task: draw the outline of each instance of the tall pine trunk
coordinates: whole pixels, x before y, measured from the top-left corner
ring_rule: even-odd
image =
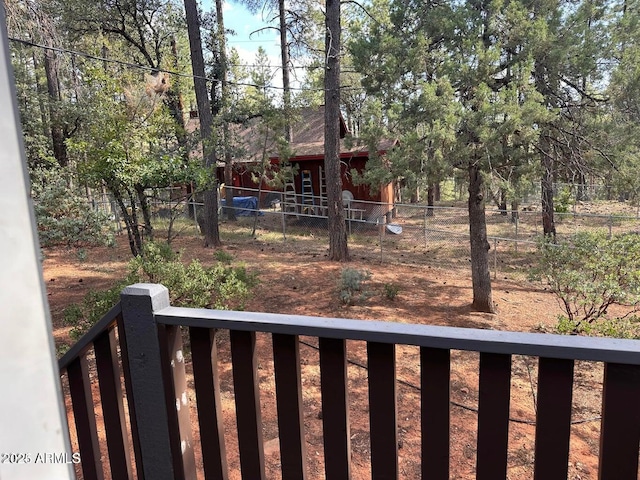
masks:
[[[289,48],[287,34],[285,0],[279,0],[279,12],[281,55],[283,86],[283,105],[286,119],[285,124],[285,140],[290,143],[292,140],[292,126],[290,121],[291,109],[291,93],[289,69],[290,58],[289,57]]]
[[[435,194],[435,188],[434,184],[430,184],[428,187],[427,192],[427,203],[428,207],[426,213],[427,216],[433,216],[434,214]]]
[[[224,171],[225,186],[224,190],[225,194],[225,205],[224,211],[228,220],[233,222],[237,221],[235,210],[233,204],[234,193],[235,189],[233,183],[233,168],[230,158],[229,161],[225,160]],[[225,152],[225,156],[228,154]]]
[[[187,122],[185,118],[185,114],[184,97],[180,87],[174,84],[166,93],[166,102],[169,112],[175,123],[175,133],[178,144],[183,150],[183,160],[185,164],[189,164],[190,158],[188,145],[189,141],[187,133]],[[186,184],[187,204],[187,209],[189,218],[196,218],[195,205],[193,197],[193,191],[191,183]],[[175,37],[176,36],[172,36],[171,41],[171,47],[173,68],[179,72],[179,60],[177,43]]]
[[[542,167],[541,190],[542,216],[543,232],[545,237],[549,237],[553,241],[555,241],[556,235],[554,212],[553,184],[554,176],[554,159],[552,155],[550,143],[546,135],[541,138],[541,161]]]
[[[233,202],[234,193],[232,159],[230,144],[230,133],[229,129],[230,115],[230,107],[228,81],[228,65],[226,51],[226,43],[222,0],[216,0],[217,44],[220,51],[219,54],[221,78],[222,128],[222,134],[224,157],[225,200],[226,204],[225,212],[228,220],[233,221],[237,220]]]
[[[42,128],[42,133],[43,137],[47,137],[50,135],[49,120],[49,116],[46,103],[44,99],[47,98],[48,93],[44,88],[39,79],[38,71],[40,67],[38,60],[34,52],[32,52],[33,70],[33,85],[38,94],[37,97],[40,116],[40,120]],[[24,67],[26,71],[32,70],[25,64]]]
[[[505,189],[501,187],[500,192],[500,203],[499,207],[500,215],[503,216],[507,216],[508,212],[507,211],[507,193]]]
[[[472,308],[477,311],[491,313],[495,313],[495,306],[492,300],[492,292],[489,265],[489,255],[490,245],[487,239],[484,192],[484,180],[478,164],[473,162],[469,166],[469,195],[468,206],[470,237],[472,277],[473,300]]]
[[[555,163],[555,157],[552,147],[551,137],[552,133],[552,123],[550,122],[542,127],[538,141],[538,150],[540,154],[541,170],[541,195],[543,231],[545,236],[555,241],[556,233],[554,214],[553,186]],[[555,109],[560,107],[560,78],[556,64],[548,61],[546,54],[535,60],[533,73],[536,89],[545,97],[545,104],[548,109]],[[543,3],[534,3],[534,16],[539,17],[548,14],[543,8]],[[559,8],[556,1],[552,8]]]
[[[64,167],[68,165],[68,155],[65,141],[66,139],[65,130],[59,110],[61,101],[60,86],[58,71],[58,63],[55,52],[46,48],[44,55],[44,65],[47,82],[47,88],[49,97],[50,127],[54,156],[60,166]],[[48,45],[53,42],[47,40]]]
[[[213,120],[206,82],[200,30],[200,21],[198,15],[196,0],[184,0],[191,55],[192,69],[194,76],[194,84],[200,123],[200,130],[203,146],[203,164],[211,178],[204,192],[204,224],[205,247],[216,247],[221,245],[218,223],[218,205],[217,178],[216,174],[217,162],[212,133]]]
[[[154,233],[152,223],[151,215],[151,211],[147,196],[145,192],[144,186],[140,184],[135,184],[135,189],[142,214],[143,215],[145,240],[152,241],[154,240]]]
[[[336,261],[349,261],[349,254],[347,246],[347,235],[342,194],[342,183],[340,163],[340,35],[340,0],[326,0],[326,26],[325,49],[326,58],[325,79],[325,157],[324,162],[325,166],[328,208],[329,254],[329,259]]]

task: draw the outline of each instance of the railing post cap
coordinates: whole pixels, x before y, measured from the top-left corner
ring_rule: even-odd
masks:
[[[169,294],[168,290],[163,284],[139,283],[125,287],[121,292],[121,296],[140,296],[150,297],[153,310],[156,311],[170,306]]]

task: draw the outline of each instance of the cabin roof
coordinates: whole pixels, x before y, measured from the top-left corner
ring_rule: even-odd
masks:
[[[292,140],[290,147],[293,153],[291,160],[300,160],[324,157],[324,114],[325,110],[324,106],[300,109],[294,116],[294,122],[292,126]],[[271,160],[276,160],[279,156],[275,139],[271,133],[265,133],[261,118],[254,118],[245,125],[237,130],[237,135],[241,141],[242,151],[235,160],[241,162],[259,162],[265,152]],[[368,156],[368,147],[362,144],[355,139],[351,138],[342,116],[340,116],[340,157]],[[389,140],[384,140],[379,147],[379,151],[388,151],[396,142]]]

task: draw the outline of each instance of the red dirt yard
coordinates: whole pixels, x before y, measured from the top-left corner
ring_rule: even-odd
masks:
[[[320,244],[302,249],[293,243],[250,240],[226,241],[222,249],[259,274],[260,282],[246,308],[251,311],[320,316],[529,332],[539,330],[543,324],[551,328],[561,311],[555,297],[540,285],[528,282],[522,268],[505,268],[493,282],[493,295],[498,307],[497,315],[477,313],[470,310],[472,294],[468,263],[455,267],[424,261],[414,264],[385,261],[359,254],[346,267],[370,271],[371,277],[367,288],[371,295],[367,300],[350,307],[343,306],[338,299],[337,284],[343,265],[326,260],[326,246]],[[81,256],[77,250],[46,249],[43,268],[57,344],[70,343],[69,330],[62,322],[64,307],[80,300],[88,290],[108,287],[124,275],[130,255],[124,238],[119,236],[116,248],[86,248]],[[478,353],[454,351],[452,355],[451,391],[451,479],[472,479],[475,474],[478,379]],[[569,478],[574,480],[596,478],[599,428],[601,366],[577,362],[574,384],[574,425],[572,429]],[[513,356],[508,479],[532,478],[537,362],[534,358]],[[397,352],[399,452],[400,478],[420,479],[419,378],[419,352],[418,348],[399,346]],[[348,342],[349,363],[351,442],[354,480],[371,478],[368,430],[366,348],[362,342]],[[317,339],[304,337],[301,348],[303,393],[309,474],[309,479],[324,479],[321,411],[320,402]],[[267,479],[280,479],[278,438],[270,340],[267,335],[258,335],[260,385]],[[233,389],[227,332],[220,332],[218,338],[223,406],[225,411],[225,433],[231,478],[240,479],[234,416]],[[197,236],[183,236],[175,240],[174,248],[183,252],[183,260],[199,257],[204,264],[214,262],[213,250],[204,250]],[[391,299],[384,294],[386,284],[398,286],[398,297]],[[198,439],[195,403],[191,397],[194,438]],[[196,461],[202,465],[196,441]]]

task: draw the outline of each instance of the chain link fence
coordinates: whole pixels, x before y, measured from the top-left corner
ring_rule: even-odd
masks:
[[[423,204],[388,204],[345,199],[346,226],[349,237],[349,249],[353,257],[390,264],[398,263],[452,267],[468,265],[470,260],[468,208],[459,206],[439,206],[429,207]],[[227,206],[219,205],[220,229],[223,240],[246,237],[251,237],[267,243],[279,243],[282,247],[314,256],[326,255],[328,248],[328,226],[327,209],[319,197],[288,199],[280,192],[267,192],[243,188],[234,190],[234,205],[230,208],[235,211],[237,220],[233,222],[227,220],[225,213]],[[514,212],[488,207],[486,211],[487,234],[491,249],[489,254],[493,276],[530,264],[538,240],[542,234],[541,212],[531,208]],[[187,230],[198,229],[198,217],[204,205],[178,188],[155,191],[151,197],[151,212],[156,226],[168,231],[168,237],[178,235]],[[566,213],[555,212],[555,220],[558,238],[562,239],[581,231],[605,231],[611,234],[634,231],[640,232],[640,220],[637,216],[616,214],[604,215],[572,212]],[[102,198],[99,207],[110,211],[116,228],[122,230],[123,226],[115,202]]]

